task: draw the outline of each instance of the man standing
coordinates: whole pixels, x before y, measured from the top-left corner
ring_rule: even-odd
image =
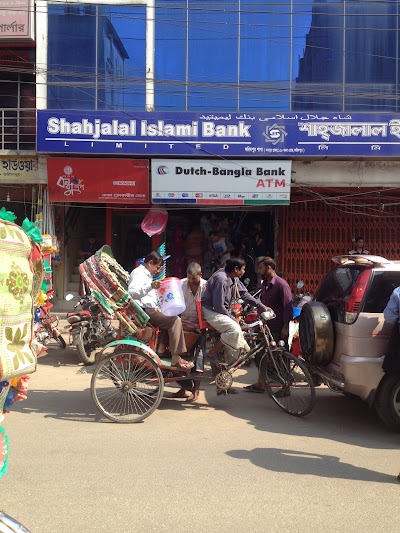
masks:
[[[149,322],[152,326],[167,331],[169,340],[169,347],[172,358],[172,365],[186,371],[190,370],[194,365],[180,356],[187,352],[182,324],[180,317],[176,316],[169,317],[162,314],[159,304],[156,289],[160,287],[161,281],[157,280],[153,280],[153,277],[160,272],[164,261],[158,252],[152,251],[144,258],[144,263],[133,270],[130,276],[128,288],[128,292],[133,299],[137,300],[139,304],[150,317]]]
[[[199,326],[196,301],[201,301],[206,285],[206,281],[202,278],[202,270],[200,264],[196,262],[191,262],[187,268],[187,277],[182,279],[182,288],[186,309],[181,315],[182,322],[185,333],[187,348],[190,349],[200,336],[198,332]],[[191,382],[186,381],[180,383],[182,389],[175,394],[174,397],[186,397],[188,401],[195,401],[199,398],[200,380],[195,380]],[[195,371],[198,375],[204,372],[204,362],[206,354],[206,348],[205,344],[198,347],[195,363]],[[187,398],[186,391],[190,389],[190,393]],[[191,346],[189,339],[193,338]]]
[[[186,310],[181,314],[181,318],[184,324],[184,330],[186,322],[190,328],[190,323],[198,328],[199,326],[197,312],[196,301],[201,301],[207,282],[202,277],[202,270],[200,264],[196,262],[191,262],[187,268],[187,277],[182,279],[182,290],[186,306]]]
[[[213,349],[209,352],[208,356],[213,360],[223,347],[225,354],[229,357],[238,357],[239,350],[243,348],[248,351],[249,347],[244,338],[243,333],[235,317],[231,312],[231,308],[232,300],[237,289],[238,296],[245,302],[256,307],[259,313],[261,313],[267,310],[266,306],[249,294],[246,288],[238,279],[244,275],[245,271],[245,261],[240,258],[232,258],[226,261],[226,267],[214,273],[207,283],[205,291],[202,297],[202,307],[204,319],[221,334],[220,341],[216,343]]]
[[[292,292],[287,282],[282,278],[276,274],[276,261],[270,257],[264,257],[258,264],[258,272],[263,280],[260,299],[263,304],[273,309],[276,317],[269,321],[268,325],[272,335],[276,341],[283,340],[287,343],[289,331],[289,323],[293,318]],[[243,388],[249,392],[265,392],[260,377],[258,382]],[[255,362],[259,368],[261,357],[258,353],[255,357]]]

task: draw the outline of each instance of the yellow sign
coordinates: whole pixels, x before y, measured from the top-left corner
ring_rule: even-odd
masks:
[[[43,181],[40,177],[39,173],[37,157],[27,157],[17,156],[15,157],[4,157],[0,158],[0,183],[16,184],[39,183]]]

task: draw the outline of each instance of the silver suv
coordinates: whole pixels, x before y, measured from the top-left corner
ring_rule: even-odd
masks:
[[[300,318],[300,342],[303,354],[317,380],[324,382],[333,390],[358,396],[373,406],[384,423],[394,431],[400,432],[400,374],[385,374],[382,369],[383,360],[393,326],[385,322],[383,312],[393,290],[400,285],[400,261],[391,261],[381,257],[366,255],[346,255],[332,258],[335,266],[325,277],[316,293],[314,301],[303,306]]]

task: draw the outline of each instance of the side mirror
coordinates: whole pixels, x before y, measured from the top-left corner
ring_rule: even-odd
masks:
[[[74,297],[74,295],[72,294],[68,294],[65,296],[65,300],[67,301],[71,301]]]
[[[303,280],[299,280],[297,283],[296,287],[298,288],[296,289],[302,289],[304,286],[304,282]]]

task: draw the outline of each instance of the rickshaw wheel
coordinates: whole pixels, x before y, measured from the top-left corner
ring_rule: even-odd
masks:
[[[91,391],[93,399],[97,407],[106,417],[115,422],[122,423],[138,423],[153,413],[160,403],[163,396],[164,384],[162,373],[156,361],[143,352],[136,350],[124,350],[116,352],[101,360],[93,374],[91,384]]]

